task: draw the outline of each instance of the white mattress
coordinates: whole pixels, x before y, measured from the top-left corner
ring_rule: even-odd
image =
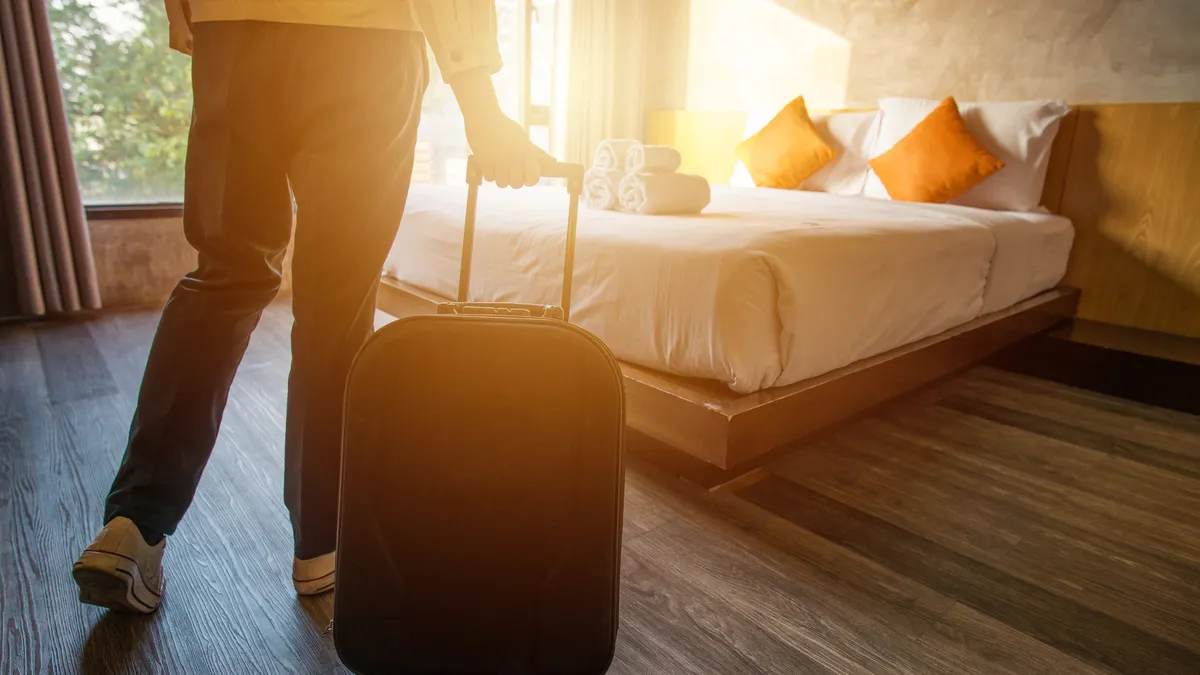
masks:
[[[1051,288],[1063,277],[1074,234],[1068,219],[1047,214],[1004,213],[950,205],[919,204],[807,192],[714,186],[712,202],[701,217],[643,216],[580,208],[571,321],[602,338],[619,359],[674,374],[717,380],[742,393],[793,383],[938,333]],[[541,187],[507,191],[485,185],[479,199],[475,253],[470,300],[556,303],[559,299],[568,197],[561,188]],[[465,187],[415,185],[384,274],[446,298],[456,295],[465,204]]]

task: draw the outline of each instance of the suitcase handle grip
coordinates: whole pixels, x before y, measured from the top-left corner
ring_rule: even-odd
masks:
[[[553,305],[540,305],[513,303],[488,303],[448,302],[439,304],[437,308],[437,314],[474,315],[507,316],[556,319],[561,321],[564,317],[563,308]]]
[[[539,173],[542,178],[561,178],[567,181],[568,192],[573,195],[581,195],[585,170],[582,165],[555,161],[557,162],[540,164]],[[481,168],[473,154],[468,157],[467,170],[467,182],[473,186],[479,186],[484,182]]]
[[[468,194],[459,284],[456,303],[445,303],[439,307],[439,313],[487,313],[484,308],[509,309],[508,314],[513,314],[512,310],[517,308],[522,315],[524,310],[529,309],[532,316],[544,316],[548,318],[559,318],[556,312],[543,310],[541,305],[507,305],[503,303],[467,303],[469,288],[474,239],[478,190],[483,181],[482,172],[474,155],[469,155],[467,165]],[[583,187],[584,166],[576,164],[556,162],[542,165],[541,177],[565,178],[570,199],[567,228],[561,306],[562,320],[569,321],[579,200]],[[497,311],[489,313],[502,314]]]

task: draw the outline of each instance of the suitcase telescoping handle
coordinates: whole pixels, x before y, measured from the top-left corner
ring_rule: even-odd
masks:
[[[474,240],[478,191],[483,182],[482,171],[473,155],[468,158],[467,169],[468,194],[463,246],[457,302],[441,304],[438,309],[439,313],[468,314],[494,314],[559,318],[569,322],[579,198],[582,193],[584,169],[581,165],[557,162],[541,167],[541,177],[565,179],[570,197],[566,239],[566,244],[561,306],[521,304],[517,303],[467,303],[469,288]]]

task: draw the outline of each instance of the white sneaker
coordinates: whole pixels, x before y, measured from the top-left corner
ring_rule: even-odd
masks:
[[[335,551],[310,559],[295,558],[293,566],[293,583],[298,594],[304,596],[315,595],[327,592],[334,588],[335,574]]]
[[[154,612],[160,603],[165,584],[162,566],[162,558],[166,543],[166,536],[155,546],[148,545],[135,524],[126,517],[117,517],[107,523],[73,566],[73,576],[79,587],[80,602],[124,612],[147,614]]]

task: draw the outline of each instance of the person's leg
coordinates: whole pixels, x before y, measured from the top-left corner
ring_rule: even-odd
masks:
[[[282,259],[291,234],[292,206],[285,168],[277,141],[277,120],[272,118],[279,87],[271,66],[273,33],[269,26],[245,22],[195,24],[193,64],[194,110],[186,163],[184,223],[185,236],[198,253],[198,268],[182,278],[167,301],[150,352],[125,453],[109,494],[104,515],[105,523],[121,515],[135,522],[143,532],[171,535],[189,506],[216,439],[232,381],[263,308],[276,296],[280,284]]]
[[[288,131],[294,142],[288,171],[298,206],[293,262],[293,295],[292,368],[289,386],[285,471],[285,500],[293,524],[296,557],[303,561],[332,553],[336,542],[344,390],[351,362],[372,331],[376,290],[384,262],[400,223],[411,178],[421,102],[428,80],[424,38],[419,33],[314,27],[292,27],[284,50],[294,65],[288,80],[294,105]]]

